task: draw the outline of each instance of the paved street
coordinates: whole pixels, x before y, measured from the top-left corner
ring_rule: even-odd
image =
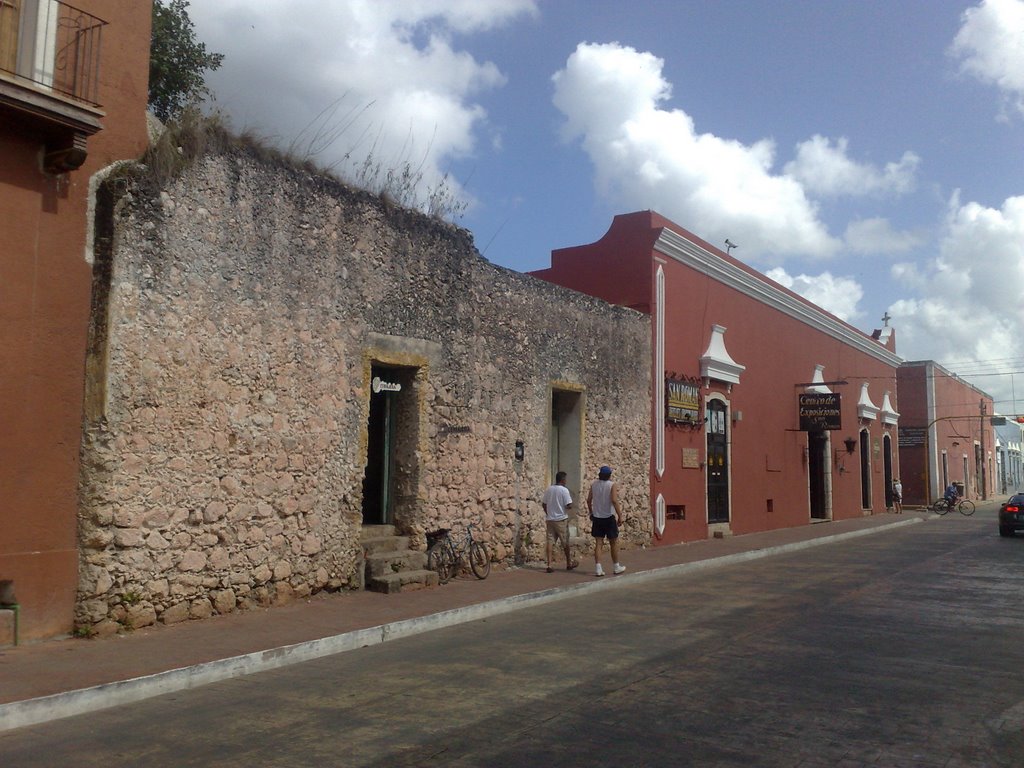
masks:
[[[980,512],[975,518],[949,517],[872,536],[716,569],[614,589],[123,707],[9,732],[0,739],[0,764],[7,768],[50,765],[243,766],[809,766],[1018,766],[1024,764],[1024,539],[999,539],[992,515]]]

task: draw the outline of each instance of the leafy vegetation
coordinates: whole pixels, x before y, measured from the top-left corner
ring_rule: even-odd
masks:
[[[155,0],[153,6],[149,85],[149,109],[164,122],[181,114],[185,108],[202,102],[209,94],[203,73],[219,69],[224,55],[207,51],[205,44],[196,39],[193,23],[189,17],[187,0]]]

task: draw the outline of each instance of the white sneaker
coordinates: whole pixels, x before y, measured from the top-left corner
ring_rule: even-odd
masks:
[[[603,568],[601,564],[596,564],[595,576],[600,577],[605,575]]]
[[[622,573],[626,571],[626,567],[618,563],[615,563],[613,571],[617,575]]]

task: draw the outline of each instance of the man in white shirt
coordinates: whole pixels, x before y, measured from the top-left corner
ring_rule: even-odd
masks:
[[[571,494],[565,485],[566,472],[558,471],[555,477],[555,483],[548,487],[543,496],[542,505],[545,515],[547,536],[546,543],[547,572],[552,573],[552,545],[554,539],[558,539],[561,543],[564,550],[567,570],[572,570],[579,564],[572,559],[568,534],[568,511],[572,506]]]

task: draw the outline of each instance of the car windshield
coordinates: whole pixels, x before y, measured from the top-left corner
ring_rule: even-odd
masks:
[[[1014,505],[1019,506],[1024,505],[1024,495],[1015,495],[1010,497],[1006,503],[1009,505]]]

